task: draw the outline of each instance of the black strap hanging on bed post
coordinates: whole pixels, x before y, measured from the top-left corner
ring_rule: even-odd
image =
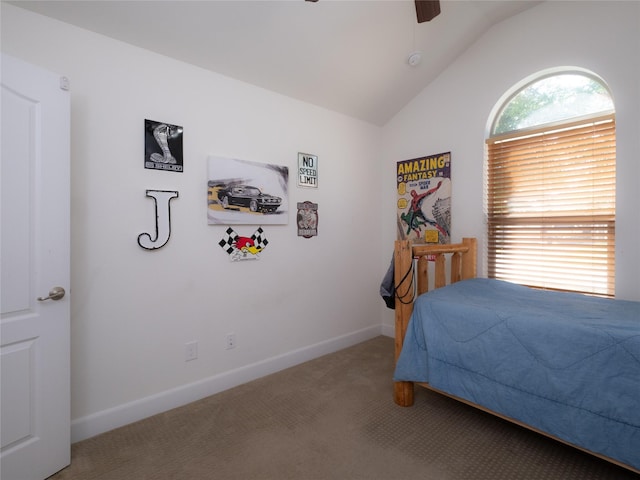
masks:
[[[413,285],[414,281],[413,268],[413,262],[409,268],[403,276],[401,280],[397,286],[394,286],[396,298],[403,304],[409,304],[413,302],[414,298],[414,290]],[[398,289],[403,285],[410,275],[410,281],[404,294],[398,294]]]

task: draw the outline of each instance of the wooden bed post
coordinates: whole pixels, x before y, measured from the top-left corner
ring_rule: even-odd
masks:
[[[411,242],[407,240],[398,240],[395,242],[394,255],[395,274],[394,277],[396,289],[395,314],[395,357],[396,363],[400,354],[408,324],[413,308],[414,287],[412,270],[413,268],[413,259]],[[395,403],[401,406],[411,406],[414,402],[414,386],[413,382],[394,382],[394,399]]]
[[[462,239],[463,245],[469,246],[469,250],[463,255],[462,262],[462,278],[463,280],[477,277],[477,238],[466,238],[466,237]]]
[[[394,262],[395,266],[394,281],[396,289],[395,314],[395,362],[399,358],[413,309],[413,303],[415,295],[424,293],[429,290],[428,279],[427,255],[435,255],[435,271],[434,288],[440,288],[446,284],[445,271],[445,254],[451,254],[451,283],[476,277],[477,273],[477,240],[473,238],[463,238],[461,244],[445,245],[431,245],[421,244],[414,247],[409,240],[396,240],[394,251]],[[401,406],[411,406],[414,402],[414,383],[408,381],[394,382],[394,402]],[[414,279],[414,252],[419,257],[416,274],[418,278]],[[417,294],[416,287],[413,281],[417,282]]]

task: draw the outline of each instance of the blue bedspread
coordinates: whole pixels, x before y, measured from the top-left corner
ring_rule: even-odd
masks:
[[[568,293],[540,291],[502,281],[478,278],[464,281],[432,291],[417,298],[395,373],[395,380],[426,382],[436,388],[468,400],[537,428],[573,444],[607,456],[640,470],[640,302],[604,299]]]

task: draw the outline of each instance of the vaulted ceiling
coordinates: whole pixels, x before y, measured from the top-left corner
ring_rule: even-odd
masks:
[[[495,24],[536,5],[541,1],[511,0],[441,0],[441,13],[429,22],[417,24],[415,6],[413,0],[278,0],[192,1],[188,0],[142,1],[97,0],[93,1],[25,1],[9,2],[23,8],[270,90],[378,125],[384,125],[458,56]],[[421,52],[420,62],[413,67],[407,59],[415,52]]]

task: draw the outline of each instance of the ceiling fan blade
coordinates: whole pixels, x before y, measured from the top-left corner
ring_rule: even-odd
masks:
[[[431,20],[441,13],[440,4],[439,0],[415,0],[415,4],[418,23],[426,22]]]

